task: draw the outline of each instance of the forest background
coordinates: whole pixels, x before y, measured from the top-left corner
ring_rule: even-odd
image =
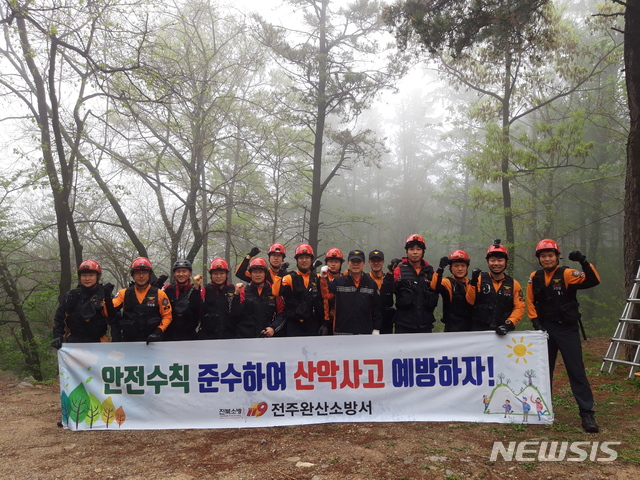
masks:
[[[426,260],[433,264],[454,249],[463,248],[472,258],[472,268],[485,266],[484,253],[495,237],[504,240],[510,251],[510,271],[522,284],[537,265],[533,248],[541,238],[555,238],[565,253],[578,248],[595,264],[603,280],[599,287],[580,293],[587,334],[603,337],[612,334],[625,300],[624,203],[629,117],[623,65],[623,6],[616,2],[524,0],[498,3],[509,8],[488,18],[466,12],[467,23],[419,9],[431,2],[407,1],[388,7],[373,1],[288,0],[239,8],[220,1],[57,0],[3,1],[1,9],[0,72],[1,167],[0,192],[0,367],[47,380],[56,377],[55,352],[49,346],[54,313],[62,294],[75,286],[77,264],[89,257],[101,262],[104,280],[123,288],[129,281],[129,264],[137,255],[150,257],[156,274],[169,273],[176,258],[187,258],[204,277],[211,259],[221,255],[234,267],[255,244],[264,252],[274,240],[285,244],[291,254],[297,243],[310,242],[320,255],[329,248],[383,250],[389,259],[402,256],[405,237],[418,232],[427,238]],[[430,24],[429,35],[415,27]]]

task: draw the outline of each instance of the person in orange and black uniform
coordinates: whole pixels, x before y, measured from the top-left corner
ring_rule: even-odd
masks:
[[[474,288],[467,289],[466,299],[468,303],[474,305],[472,320],[472,331],[494,330],[498,335],[504,335],[513,330],[524,314],[524,298],[520,283],[505,273],[508,260],[508,250],[498,239],[487,249],[486,258],[490,272],[483,272],[479,269],[473,269],[470,285]]]
[[[314,255],[312,247],[307,244],[301,244],[296,248],[294,257],[297,263],[297,270],[283,277],[281,282],[279,292],[274,289],[274,293],[282,296],[285,302],[285,315],[286,323],[285,332],[287,337],[300,336],[315,336],[320,334],[321,321],[323,320],[323,306],[319,283],[319,276],[313,272],[312,266]]]
[[[107,341],[107,329],[113,309],[111,296],[114,286],[109,283],[103,285],[99,283],[101,275],[101,266],[97,261],[89,259],[82,262],[78,268],[79,283],[78,287],[66,293],[55,314],[54,319],[53,340],[51,344],[54,348],[59,349],[63,343],[91,343]]]
[[[325,265],[321,269],[321,274],[326,275],[328,281],[332,281],[335,278],[342,275],[342,266],[345,260],[341,250],[337,248],[331,248],[326,252],[325,257]]]
[[[445,325],[444,331],[449,332],[472,331],[472,321],[473,305],[469,304],[466,299],[467,290],[471,287],[467,276],[470,259],[467,253],[462,250],[455,250],[447,257],[442,257],[440,261],[439,266],[432,279],[432,289],[436,290],[442,297],[443,301],[443,316],[442,321]],[[448,265],[452,276],[443,279],[444,269]]]
[[[395,303],[396,311],[394,319],[395,327],[395,333],[431,333],[435,322],[434,310],[437,305],[438,295],[430,286],[433,274],[433,267],[423,259],[426,248],[425,238],[418,234],[412,234],[407,239],[405,245],[406,256],[396,265],[397,259],[392,260],[390,267],[394,269],[392,275],[386,275],[383,284],[383,288],[391,288],[395,297]],[[390,298],[387,298],[385,307],[389,307]]]
[[[335,311],[335,303],[333,297],[329,293],[329,282],[342,275],[342,266],[344,262],[342,251],[337,248],[330,248],[325,255],[325,265],[321,267],[320,274],[320,287],[323,300],[324,314],[325,318],[329,317],[329,322],[325,322],[320,330],[321,335],[332,333],[331,327],[334,323]]]
[[[583,361],[579,327],[581,320],[577,298],[577,290],[594,287],[600,283],[600,278],[595,268],[580,251],[574,251],[569,254],[569,259],[580,263],[584,271],[578,270],[559,265],[560,249],[557,243],[550,239],[543,239],[536,245],[536,255],[542,268],[531,274],[527,288],[527,311],[535,330],[546,330],[548,337],[548,349],[550,373],[552,379],[558,351],[561,353],[569,379],[573,395],[578,405],[583,429],[589,433],[599,433],[599,427],[595,420],[593,408],[594,402],[593,394],[587,377]]]
[[[267,255],[269,259],[269,268],[267,280],[271,282],[272,285],[277,285],[285,274],[286,276],[289,264],[283,261],[286,257],[286,249],[284,245],[280,243],[273,243],[269,248]],[[249,282],[251,281],[251,277],[249,273],[247,273],[249,264],[251,259],[252,258],[260,253],[260,249],[257,247],[253,247],[237,268],[235,274],[238,279]]]
[[[201,289],[202,275],[195,275],[193,284],[191,283],[192,265],[188,260],[180,259],[174,263],[172,270],[175,282],[163,287],[164,292],[167,294],[172,306],[172,321],[165,332],[164,341],[171,341],[194,340],[198,337],[196,331],[199,324],[200,311],[202,306],[202,298]]]
[[[379,334],[382,322],[382,307],[380,293],[375,281],[369,275],[363,274],[365,256],[363,251],[355,250],[348,253],[348,272],[344,275],[337,277],[329,283],[329,295],[334,301],[335,309],[332,328],[335,335]],[[325,321],[331,321],[326,311],[325,313]]]
[[[163,339],[163,335],[172,320],[172,310],[170,302],[166,294],[158,287],[150,284],[150,277],[153,272],[151,262],[146,257],[138,257],[131,264],[130,272],[133,278],[133,285],[119,291],[113,300],[113,305],[116,310],[121,310],[121,318],[111,326],[114,340],[127,342],[138,341],[155,342]]]
[[[380,330],[380,334],[389,334],[393,333],[393,320],[396,312],[394,308],[387,306],[388,302],[384,302],[384,298],[392,298],[392,283],[383,284],[385,275],[384,271],[384,262],[385,260],[384,253],[378,249],[374,249],[369,254],[370,277],[375,281],[381,295],[382,313],[382,322]],[[391,286],[391,290],[389,292],[389,286]]]
[[[204,296],[200,324],[200,329],[198,333],[198,339],[228,339],[236,337],[236,332],[230,314],[234,291],[234,287],[228,281],[228,277],[229,269],[228,264],[223,258],[215,258],[211,261],[209,270],[211,282],[204,287],[203,292]]]
[[[271,289],[271,284],[267,279],[269,269],[265,260],[259,257],[251,260],[248,269],[252,281],[245,287],[240,283],[235,286],[231,310],[232,317],[236,323],[238,338],[248,338],[272,337],[284,327],[284,303],[281,297],[274,295]]]

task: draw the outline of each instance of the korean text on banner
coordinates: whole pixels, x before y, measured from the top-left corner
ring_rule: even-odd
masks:
[[[544,332],[527,331],[498,336],[492,332],[480,332],[363,336],[340,336],[192,341],[181,342],[65,344],[59,351],[62,420],[65,427],[74,430],[101,429],[168,429],[257,427],[336,422],[453,421],[516,423],[552,423],[553,419],[546,338]]]

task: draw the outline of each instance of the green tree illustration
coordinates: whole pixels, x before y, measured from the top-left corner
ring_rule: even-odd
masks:
[[[89,410],[90,402],[89,396],[83,383],[81,383],[73,390],[69,396],[70,414],[69,412],[70,418],[75,422],[77,430],[79,424],[85,419]]]
[[[91,429],[95,423],[101,418],[102,410],[102,405],[99,399],[93,394],[89,394],[89,407],[85,421],[89,425]]]
[[[66,392],[62,390],[61,395],[61,409],[62,419],[63,423],[68,425],[70,412],[70,405],[69,398]]]

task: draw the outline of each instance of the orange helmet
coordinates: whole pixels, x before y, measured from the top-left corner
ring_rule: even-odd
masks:
[[[211,261],[210,266],[209,273],[212,273],[213,271],[220,270],[226,271],[227,273],[229,272],[229,268],[227,262],[222,258],[215,258]]]
[[[502,257],[508,260],[508,252],[506,247],[501,244],[501,239],[496,239],[492,245],[487,249],[486,258],[487,259],[492,256],[498,257]]]
[[[559,256],[561,252],[559,246],[554,240],[550,239],[544,239],[537,243],[536,250],[536,257],[539,257],[540,253],[545,250],[550,250],[554,251]]]
[[[342,252],[337,248],[330,248],[326,253],[325,258],[326,260],[331,259],[337,259],[341,261],[341,263],[345,261],[344,260]]]
[[[470,263],[470,259],[468,255],[465,251],[461,250],[454,250],[449,256],[449,262],[450,264],[457,261],[461,261],[465,262],[468,266]]]
[[[297,259],[300,255],[310,255],[311,257],[315,257],[312,247],[308,244],[303,243],[303,244],[298,245],[295,250],[295,254],[293,257]]]
[[[99,278],[101,275],[101,266],[97,261],[90,259],[82,261],[78,268],[78,275],[81,275],[83,273],[89,273],[93,272],[97,273]]]
[[[418,234],[411,234],[407,239],[405,243],[405,250],[409,250],[407,249],[414,245],[415,245],[419,246],[422,250],[426,250],[426,243],[424,237]]]
[[[269,248],[268,253],[267,251],[268,256],[269,256],[274,253],[281,253],[283,260],[286,256],[286,250],[284,245],[280,243],[273,243]]]
[[[269,269],[266,260],[260,257],[254,257],[250,262],[248,267],[248,271],[250,272],[255,269],[262,269],[268,272]]]
[[[130,272],[132,275],[135,270],[142,270],[152,272],[152,265],[149,259],[145,257],[136,257],[131,264]]]

